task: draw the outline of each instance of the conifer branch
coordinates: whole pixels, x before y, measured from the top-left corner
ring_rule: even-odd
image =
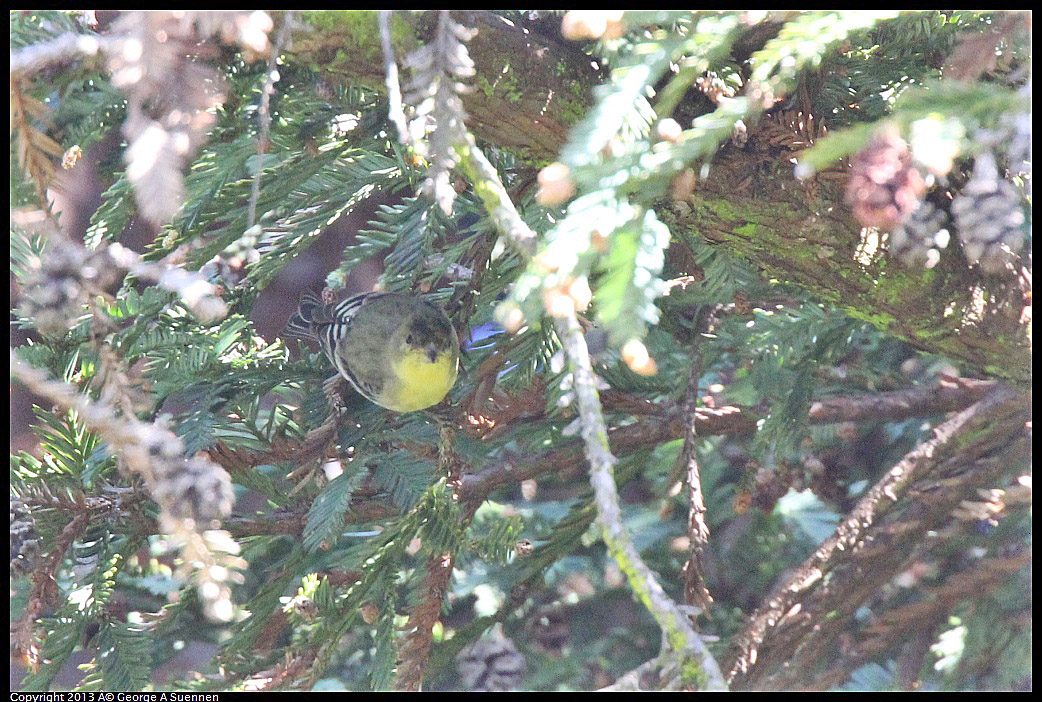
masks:
[[[912,450],[871,488],[836,530],[788,580],[779,593],[766,601],[735,641],[733,662],[729,664],[728,681],[735,687],[783,689],[792,683],[793,672],[775,669],[781,661],[792,662],[797,654],[809,654],[809,661],[835,634],[844,617],[832,616],[827,630],[805,638],[805,628],[820,623],[813,612],[837,610],[851,617],[859,604],[902,566],[903,559],[883,559],[880,553],[909,553],[907,545],[915,542],[929,529],[937,527],[939,520],[946,520],[962,498],[965,486],[983,485],[1003,469],[1025,460],[1028,443],[1024,428],[1030,401],[1001,386],[981,401],[934,429],[934,437]],[[904,524],[888,523],[888,515],[917,500],[921,509],[912,511]],[[827,574],[834,574],[827,589],[820,586]],[[844,565],[843,577],[834,576]],[[802,650],[793,651],[797,641]]]
[[[25,658],[34,669],[40,662],[36,657],[39,651],[33,640],[33,632],[37,619],[44,610],[58,606],[58,594],[57,575],[68,551],[89,521],[89,514],[81,513],[74,516],[62,530],[46,557],[36,564],[30,574],[31,586],[24,612],[11,626],[11,652]]]
[[[1025,17],[972,11],[877,14],[873,12],[534,11],[345,12],[280,13],[233,12],[12,13],[12,168],[26,176],[11,191],[20,204],[48,195],[86,149],[105,191],[84,243],[61,233],[45,212],[12,210],[11,268],[19,299],[15,325],[31,337],[12,357],[16,401],[44,391],[30,434],[12,433],[12,587],[29,596],[12,641],[32,667],[22,686],[49,690],[84,645],[95,651],[79,689],[142,689],[201,611],[220,619],[216,674],[193,682],[196,689],[303,689],[342,674],[371,689],[585,687],[619,690],[770,689],[1031,684],[1023,649],[1029,644],[1030,397],[910,354],[939,352],[977,378],[1030,377],[1030,26]],[[428,194],[387,206],[347,244],[329,284],[341,290],[359,267],[385,261],[382,290],[421,292],[448,312],[466,350],[454,398],[423,414],[394,415],[344,398],[313,363],[270,335],[266,304],[291,260],[307,268],[308,247],[373,192],[393,198],[423,182]],[[968,634],[958,668],[932,671],[926,658],[946,645],[952,613]],[[912,213],[891,232],[866,230],[843,203],[844,184],[859,214]],[[170,222],[140,254],[118,237],[143,219]],[[232,605],[236,539],[250,557],[248,603]],[[712,590],[711,615],[761,605],[737,638],[726,617],[700,618]],[[704,308],[734,313],[711,334],[688,325]],[[917,200],[913,171],[933,171],[932,214]],[[900,130],[887,148],[864,148],[882,123]],[[145,540],[162,546],[157,560],[141,558]],[[123,617],[128,594],[144,619]],[[931,271],[906,267],[924,253]],[[164,556],[197,570],[167,569]]]
[[[557,327],[572,368],[583,427],[582,432],[605,543],[627,577],[631,588],[657,620],[671,649],[680,656],[695,655],[699,662],[706,689],[726,689],[720,670],[702,639],[661,587],[653,573],[647,568],[622,525],[617,493],[612,472],[616,460],[611,452],[585,340],[575,313],[557,319]],[[497,227],[526,257],[530,256],[536,236],[523,221],[494,170],[478,149],[468,133],[466,143],[460,150],[465,170]]]
[[[685,473],[685,482],[689,501],[688,524],[688,536],[690,542],[687,562],[684,567],[685,583],[685,600],[688,605],[693,605],[706,614],[713,599],[705,582],[703,560],[703,553],[708,546],[709,534],[697,450],[698,437],[696,416],[699,394],[699,383],[702,373],[702,357],[701,342],[704,329],[711,323],[712,313],[708,307],[702,307],[694,318],[689,352],[690,366],[688,382],[682,404],[684,414],[688,417],[682,449],[677,458],[678,465]]]
[[[808,425],[820,425],[852,421],[900,421],[913,417],[963,410],[981,399],[997,387],[994,381],[961,378],[939,386],[826,398],[813,402],[809,411]],[[643,447],[684,438],[689,415],[680,407],[664,407],[635,399],[614,391],[605,391],[603,395],[607,409],[632,413],[640,418],[629,424],[608,427],[609,445],[615,455],[627,455]],[[464,490],[467,495],[486,495],[496,488],[551,472],[578,472],[583,456],[581,442],[576,441],[535,455],[511,456],[487,468],[464,477]],[[753,434],[762,415],[753,409],[730,406],[717,408],[699,407],[694,412],[695,431],[700,436]],[[643,414],[637,416],[633,409],[641,409]]]
[[[572,370],[578,408],[582,422],[582,434],[598,511],[598,519],[606,546],[626,577],[633,592],[655,618],[663,633],[664,641],[672,651],[683,659],[691,655],[698,663],[699,688],[705,690],[725,690],[726,686],[719,667],[703,639],[693,628],[687,617],[664,591],[657,578],[644,562],[622,523],[618,495],[613,474],[616,459],[611,451],[585,339],[577,317],[573,314],[557,318],[557,328]],[[685,676],[687,685],[696,682],[689,676]]]
[[[407,633],[399,647],[399,665],[395,681],[395,690],[419,692],[426,672],[433,636],[433,628],[439,619],[445,597],[449,590],[456,554],[452,552],[431,554],[427,561],[423,598],[413,609],[406,627]],[[454,502],[460,503],[461,478],[464,466],[454,449],[455,430],[449,424],[442,424],[440,431],[439,448],[439,469],[447,478],[447,487]],[[470,502],[463,505],[463,513],[460,517],[465,529],[481,502]]]
[[[247,232],[256,225],[256,209],[260,194],[261,181],[263,170],[263,155],[269,150],[269,136],[272,119],[270,105],[275,83],[278,77],[277,64],[280,54],[289,37],[289,32],[294,22],[296,12],[288,11],[283,19],[283,23],[269,54],[258,113],[260,127],[258,131],[257,143],[258,157],[251,188],[247,219]]]
[[[201,457],[184,458],[182,441],[161,423],[145,424],[133,416],[119,415],[114,407],[100,401],[93,401],[69,384],[48,378],[46,372],[24,363],[11,349],[10,358],[12,374],[32,391],[51,400],[63,409],[75,411],[85,426],[99,434],[130,470],[143,478],[151,494],[163,509],[160,526],[163,531],[171,535],[182,551],[186,562],[192,566],[209,615],[218,620],[229,621],[233,613],[227,581],[239,579],[230,569],[245,567],[245,563],[236,557],[238,547],[225,532],[212,528],[219,519],[229,515],[232,504],[232,489],[228,474],[217,465]]]
[[[924,589],[923,598],[894,608],[882,614],[866,628],[863,639],[852,654],[854,664],[874,657],[899,643],[908,635],[909,629],[917,628],[922,622],[945,616],[953,606],[962,601],[973,599],[1002,586],[1018,571],[1032,563],[1032,552],[1029,547],[1020,552],[985,558],[975,562],[968,568],[952,575],[943,583]]]
[[[41,102],[25,92],[24,81],[15,79],[13,71],[10,87],[10,121],[12,134],[17,133],[17,153],[19,165],[32,181],[36,191],[37,200],[40,206],[49,211],[50,207],[46,192],[54,177],[57,160],[63,157],[63,148],[36,126],[33,122],[46,122],[49,118],[49,111]]]
[[[391,17],[393,10],[380,10],[379,19],[381,42],[384,60],[385,83],[387,90],[389,109],[389,119],[397,128],[399,142],[407,147],[412,145],[403,105],[398,68],[391,39]]]
[[[461,166],[482,202],[486,211],[495,223],[496,227],[513,249],[527,260],[534,254],[537,236],[521,217],[500,179],[496,170],[477,146],[473,136],[468,131],[463,142],[456,146],[461,159]]]
[[[420,690],[432,642],[433,628],[440,616],[443,601],[448,591],[455,557],[452,553],[443,553],[431,556],[426,563],[426,576],[424,580],[424,598],[412,611],[406,628],[408,632],[399,647],[399,665],[395,682],[395,691],[416,692]]]
[[[10,53],[10,72],[12,77],[25,77],[38,72],[52,65],[115,50],[121,46],[123,38],[118,36],[86,35],[67,33],[45,42],[29,45]]]

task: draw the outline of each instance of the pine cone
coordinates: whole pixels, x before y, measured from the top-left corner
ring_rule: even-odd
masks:
[[[889,252],[900,259],[905,266],[923,266],[932,267],[939,258],[939,249],[945,248],[949,244],[950,235],[947,229],[949,218],[947,212],[926,201],[921,201],[920,205],[911,213],[907,220],[892,231],[889,238]]]
[[[530,622],[531,636],[540,647],[552,655],[560,655],[570,638],[570,629],[566,618],[560,610],[552,606],[548,606],[539,610]]]
[[[463,650],[457,658],[458,671],[466,689],[473,691],[484,692],[517,691],[526,668],[526,661],[513,642],[503,634],[501,627],[497,625],[487,637],[474,643]]]
[[[12,496],[10,500],[10,568],[13,574],[22,575],[29,573],[34,566],[40,552],[39,538],[30,512],[24,502]]]
[[[913,165],[907,143],[900,137],[896,129],[891,128],[879,132],[869,144],[852,159],[851,176],[847,186],[846,201],[851,207],[855,216],[863,226],[889,230],[905,220],[915,209],[925,187],[922,177]]]
[[[201,524],[227,516],[231,511],[234,499],[230,479],[225,471],[207,459],[193,457],[188,459],[162,457],[153,460],[153,470],[156,482],[152,489],[153,497],[167,513],[176,518],[190,518]]]
[[[1000,179],[994,157],[991,153],[982,153],[976,157],[973,175],[960,194],[952,202],[952,212],[967,260],[980,264],[981,268],[990,273],[1000,272],[1011,257],[1010,253],[1019,251],[1024,245],[1024,214],[1021,208],[1021,199],[1015,188],[1007,182]]]
[[[1022,180],[1022,187],[1026,197],[1031,198],[1032,169],[1031,165],[1032,157],[1031,153],[1032,143],[1032,117],[1030,113],[1004,114],[1003,123],[1007,131],[1003,140],[1007,144],[1006,151],[1006,165],[1010,176],[1020,176]]]
[[[230,479],[226,471],[214,462],[201,456],[185,457],[183,441],[168,430],[167,417],[161,416],[154,424],[144,425],[138,438],[148,457],[153,480],[150,489],[153,497],[166,513],[177,518],[188,518],[202,524],[225,517],[230,513],[234,500]]]
[[[1020,113],[1006,116],[1010,131],[1007,152],[1007,160],[1009,171],[1014,174],[1027,176],[1026,183],[1030,183],[1031,169],[1031,148],[1032,130],[1031,126],[1032,120],[1030,113]]]
[[[105,252],[89,251],[76,246],[55,245],[48,248],[39,264],[39,269],[25,281],[20,313],[33,319],[38,330],[45,335],[59,336],[64,334],[83,310],[89,292],[107,287],[114,281],[117,269]]]

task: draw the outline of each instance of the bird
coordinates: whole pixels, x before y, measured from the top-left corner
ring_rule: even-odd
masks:
[[[367,292],[327,304],[313,294],[306,294],[286,326],[286,335],[316,340],[339,373],[364,397],[377,405],[396,412],[413,412],[433,406],[445,398],[457,380],[460,352],[458,336],[444,311],[429,301],[407,293]]]

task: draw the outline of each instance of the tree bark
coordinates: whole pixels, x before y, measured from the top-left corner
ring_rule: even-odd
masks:
[[[686,237],[696,233],[712,244],[724,246],[759,268],[765,275],[805,288],[830,303],[923,351],[944,355],[967,364],[975,373],[1023,382],[1030,380],[1030,347],[1021,318],[1020,293],[1010,281],[986,276],[951,257],[932,270],[904,268],[881,254],[866,257],[862,232],[843,200],[841,184],[818,179],[805,184],[793,178],[793,152],[758,147],[755,126],[745,147],[724,146],[689,201],[666,204],[658,211],[680,246]],[[454,12],[454,19],[477,32],[467,46],[477,68],[472,91],[463,98],[471,129],[478,138],[522,156],[537,165],[555,158],[571,127],[592,104],[592,88],[604,78],[578,44],[546,37],[486,11]],[[381,90],[385,87],[376,12],[322,11],[304,16],[314,29],[295,33],[291,52],[299,61],[320,65],[325,75]],[[428,38],[435,27],[430,14],[394,13],[391,38],[399,61]]]
[[[454,11],[453,19],[476,32],[467,47],[476,69],[471,91],[462,98],[469,117],[467,127],[480,139],[538,163],[554,160],[572,124],[582,117],[592,101],[592,89],[602,77],[589,56],[581,51],[578,43],[539,35],[488,11]],[[312,29],[295,32],[290,52],[299,60],[321,66],[325,75],[381,91],[385,88],[380,36],[375,11],[324,11],[307,13],[304,17]],[[392,17],[392,44],[400,67],[403,58],[432,37],[436,24],[433,13],[397,12]]]

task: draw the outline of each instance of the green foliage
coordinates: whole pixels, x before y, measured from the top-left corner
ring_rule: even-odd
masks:
[[[704,278],[696,285],[688,285],[679,290],[673,290],[663,304],[667,306],[676,306],[696,304],[726,304],[734,300],[736,295],[740,293],[750,297],[766,291],[767,287],[747,264],[730,254],[722,247],[709,245],[696,234],[684,235],[684,241],[691,250]]]
[[[336,478],[316,497],[309,510],[307,523],[304,529],[304,549],[313,551],[325,542],[335,539],[343,521],[344,512],[349,508],[353,492],[360,484],[364,474],[360,472],[355,474],[344,473]]]
[[[895,103],[888,119],[901,128],[903,133],[908,134],[917,122],[925,120],[936,130],[941,128],[942,117],[957,120],[960,126],[959,134],[965,135],[954,144],[958,151],[972,154],[981,147],[969,137],[981,129],[996,129],[1003,115],[1029,111],[1029,98],[1004,85],[975,83],[966,84],[938,81],[932,81],[924,85],[910,88],[902,93]],[[823,168],[863,148],[878,130],[878,125],[873,123],[859,125],[831,134],[806,152],[800,162],[813,169]]]
[[[91,248],[96,248],[104,241],[117,240],[125,230],[136,211],[130,181],[124,176],[117,179],[102,195],[102,204],[92,215],[85,239],[85,244]]]
[[[593,287],[599,315],[615,344],[643,335],[646,323],[658,320],[653,302],[662,289],[658,278],[663,252],[671,239],[650,207],[668,193],[672,177],[689,163],[707,161],[731,134],[737,120],[757,118],[761,108],[744,96],[726,100],[714,111],[699,117],[679,137],[665,141],[648,133],[656,112],[648,108],[643,94],[664,75],[678,55],[685,57],[685,68],[665,87],[658,115],[669,116],[681,94],[710,67],[716,65],[739,34],[739,14],[696,13],[674,35],[655,30],[616,59],[611,82],[595,92],[596,104],[585,119],[575,126],[561,156],[580,195],[570,204],[566,218],[547,235],[545,248],[514,290],[514,297],[530,315],[537,304],[532,293],[539,288],[568,285],[571,280],[589,275],[597,260],[613,274]],[[766,91],[786,92],[799,71],[817,66],[828,47],[896,12],[808,12],[783,25],[780,34],[751,56],[749,82]],[[553,269],[548,272],[545,260],[553,260]],[[607,249],[602,258],[596,252]]]
[[[44,471],[49,486],[62,483],[71,484],[74,476],[93,477],[98,453],[99,440],[96,434],[86,431],[73,412],[66,413],[62,416],[33,407],[40,422],[35,428],[41,447],[44,451]]]
[[[139,546],[141,541],[111,535],[99,524],[74,544],[72,556],[73,568],[70,573],[74,579],[69,585],[69,598],[54,615],[41,622],[47,634],[41,653],[46,652],[47,656],[38,670],[24,679],[23,688],[29,690],[47,690],[64,662],[73,652],[91,623],[96,621],[100,626],[91,641],[96,656],[87,667],[90,671],[82,681],[78,689],[87,690],[110,689],[142,689],[151,674],[150,642],[141,627],[110,619],[109,611],[115,591],[117,574],[126,566],[126,555]]]
[[[653,302],[661,292],[661,284],[657,277],[663,268],[665,248],[669,245],[669,230],[658,220],[653,211],[649,211],[639,220],[632,220],[617,231],[611,251],[597,265],[605,272],[597,287],[599,320],[603,322],[613,343],[620,344],[630,338],[643,336],[645,325],[653,325],[659,320],[659,313]]]
[[[487,562],[499,565],[506,565],[521,535],[524,525],[519,517],[492,513],[492,509],[479,511],[470,526],[470,532],[473,536],[468,550]]]
[[[251,281],[262,287],[329,225],[356,204],[380,188],[393,188],[399,172],[392,161],[380,155],[363,153],[350,153],[342,158],[327,161],[322,170],[317,170],[304,181],[298,183],[274,184],[275,188],[286,187],[281,197],[272,196],[270,201],[258,203],[258,208],[271,207],[287,213],[265,227],[265,235],[260,243],[259,250],[267,264],[255,267],[250,271]],[[291,173],[297,170],[284,163],[279,165]],[[319,164],[326,159],[314,159]],[[235,231],[228,221],[229,231]]]
[[[125,97],[99,74],[91,74],[77,82],[69,84],[64,90],[54,117],[55,127],[61,135],[60,143],[67,148],[75,145],[85,152],[93,145],[99,142],[115,127],[121,124],[126,117]]]
[[[872,335],[869,329],[842,315],[830,314],[819,305],[809,304],[792,310],[772,311],[757,311],[754,321],[739,332],[757,352],[747,377],[758,396],[770,402],[771,411],[757,433],[757,443],[771,451],[778,450],[783,454],[795,449],[803,436],[807,414],[815,387],[815,373],[824,366],[839,361],[860,345],[858,333]],[[737,386],[741,387],[744,374],[739,372]],[[721,338],[726,339],[729,333],[721,329]]]
[[[10,232],[10,245],[11,271],[18,279],[23,280],[32,274],[36,263],[40,258],[46,247],[46,238],[39,234],[30,234],[13,225]]]
[[[148,651],[150,642],[142,628],[119,622],[111,622],[100,629],[93,642],[97,646],[100,653],[97,659],[97,669],[85,678],[82,687],[87,690],[94,689],[114,689],[137,690],[142,689],[148,683],[152,670],[152,661]]]
[[[76,34],[85,33],[86,28],[80,20],[80,11],[45,10],[12,12],[10,15],[11,41],[12,49],[20,48],[50,40],[68,31]]]
[[[415,458],[405,452],[399,452],[386,457],[378,463],[370,466],[374,483],[382,489],[387,491],[395,504],[407,508],[415,505],[434,475],[430,461]]]
[[[41,618],[39,622],[40,628],[46,635],[40,652],[46,662],[37,670],[23,678],[20,689],[29,692],[48,691],[61,666],[54,663],[67,660],[80,641],[86,622],[80,618],[58,615],[53,617]]]
[[[339,282],[341,287],[352,269],[360,263],[389,250],[384,258],[385,266],[384,279],[390,290],[409,290],[415,282],[414,276],[422,270],[427,259],[432,254],[434,241],[448,232],[448,224],[438,208],[428,200],[417,198],[407,198],[397,205],[382,205],[373,224],[375,228],[359,232],[357,244],[345,252],[345,259],[339,268],[330,275],[329,280]]]

